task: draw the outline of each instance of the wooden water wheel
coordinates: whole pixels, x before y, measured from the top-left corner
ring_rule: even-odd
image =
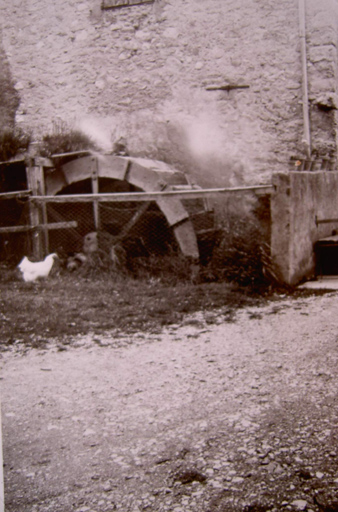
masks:
[[[196,260],[200,257],[199,241],[207,233],[214,231],[213,213],[204,199],[181,199],[174,196],[158,198],[154,201],[146,201],[138,202],[132,201],[77,203],[49,206],[48,214],[56,220],[76,220],[78,225],[76,232],[67,234],[68,238],[73,238],[73,244],[91,231],[110,233],[115,243],[128,240],[131,250],[137,250],[137,240],[149,250],[160,251],[172,243],[176,243],[183,255]],[[83,152],[76,154],[54,155],[53,160],[55,167],[48,170],[45,177],[45,192],[47,196],[88,193],[99,194],[120,192],[124,193],[189,190],[194,188],[185,174],[172,168],[165,163],[147,159],[109,155],[100,155]],[[55,242],[50,250],[57,248]]]

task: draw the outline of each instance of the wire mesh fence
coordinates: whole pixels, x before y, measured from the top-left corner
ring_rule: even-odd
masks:
[[[200,275],[212,280],[223,279],[227,274],[225,267],[236,267],[236,257],[241,267],[236,275],[245,274],[245,268],[253,254],[258,266],[261,258],[260,233],[242,214],[241,203],[247,192],[255,196],[258,188],[268,195],[271,191],[271,186],[246,187],[202,190],[190,181],[189,176],[164,163],[146,159],[112,155],[98,155],[86,150],[67,153],[54,153],[48,158],[38,156],[0,163],[0,261],[15,267],[25,255],[33,261],[40,261],[48,254],[57,253],[63,269],[70,272],[92,270],[111,270],[139,276],[143,273],[155,275],[171,272],[189,280],[191,268],[198,266]],[[235,214],[227,206],[231,195]],[[215,216],[215,205],[225,211]]]
[[[69,221],[75,222],[77,226],[64,229],[57,229],[48,231],[48,251],[58,253],[63,259],[67,259],[71,267],[94,254],[100,255],[102,261],[110,261],[122,264],[128,259],[158,255],[163,255],[171,251],[177,251],[177,244],[171,228],[168,223],[166,218],[154,201],[111,203],[88,202],[50,203],[46,205],[46,216],[49,223],[63,223]]]
[[[154,200],[98,202],[94,200],[84,201],[79,197],[71,201],[61,202],[32,200],[30,197],[22,199],[15,198],[1,200],[0,231],[0,260],[16,263],[25,255],[38,257],[33,248],[38,240],[40,257],[52,252],[57,252],[63,261],[97,252],[110,256],[113,261],[116,250],[122,249],[129,259],[139,257],[158,256],[181,251],[175,233],[176,226],[170,225],[165,215]],[[35,220],[32,225],[32,207],[34,208]]]
[[[0,200],[0,260],[15,266],[25,256],[38,260],[50,253],[57,253],[64,270],[68,272],[82,272],[112,269],[137,275],[163,275],[163,271],[177,274],[177,278],[189,278],[193,263],[199,265],[199,274],[205,281],[236,280],[248,285],[252,279],[259,279],[269,267],[269,203],[259,200],[261,211],[249,218],[240,217],[238,210],[238,197],[221,197],[221,205],[226,211],[222,222],[216,224],[214,210],[206,207],[204,199],[198,196],[191,199],[185,195],[179,200],[185,214],[178,222],[170,224],[170,215],[160,207],[162,197],[151,198],[151,193],[144,198],[129,194],[122,201],[120,196],[102,198],[94,194],[75,194],[51,197],[17,197]],[[198,257],[193,261],[184,254],[190,236],[195,240]],[[216,203],[220,196],[215,192],[208,195]]]
[[[32,239],[30,230],[28,229],[29,225],[29,204],[27,199],[12,198],[7,200],[2,200],[0,206],[1,210],[0,221],[0,260],[12,263],[16,263],[23,254],[32,254]]]

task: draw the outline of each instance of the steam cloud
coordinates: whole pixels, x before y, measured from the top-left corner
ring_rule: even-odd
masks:
[[[112,151],[115,143],[122,138],[127,142],[129,154],[165,161],[190,175],[191,180],[204,187],[236,186],[251,182],[258,183],[252,172],[252,155],[261,151],[264,139],[258,123],[239,114],[236,106],[229,108],[226,114],[221,112],[218,103],[198,91],[192,99],[191,91],[174,91],[172,99],[159,105],[155,111],[141,110],[130,113],[120,113],[114,116],[102,118],[91,116],[87,116],[78,121],[78,127],[93,139],[106,152]],[[196,105],[202,105],[200,110],[196,112]]]

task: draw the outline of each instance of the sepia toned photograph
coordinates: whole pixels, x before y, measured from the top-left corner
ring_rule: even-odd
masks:
[[[0,0],[0,512],[338,512],[338,0]]]

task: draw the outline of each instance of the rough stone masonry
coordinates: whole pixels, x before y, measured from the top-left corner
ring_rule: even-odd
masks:
[[[299,0],[195,0],[162,0],[116,9],[103,9],[100,0],[13,0],[9,2],[0,0],[1,34],[4,66],[2,72],[13,98],[18,94],[21,102],[15,113],[16,124],[33,130],[36,139],[48,132],[60,121],[83,129],[108,149],[120,138],[126,140],[130,152],[167,161],[195,175],[195,179],[203,186],[224,185],[265,181],[272,171],[286,171],[291,157],[303,156],[302,79],[299,28]],[[337,22],[337,0],[306,0],[306,44],[312,150],[322,156],[336,156]],[[13,107],[6,115],[13,118]]]

